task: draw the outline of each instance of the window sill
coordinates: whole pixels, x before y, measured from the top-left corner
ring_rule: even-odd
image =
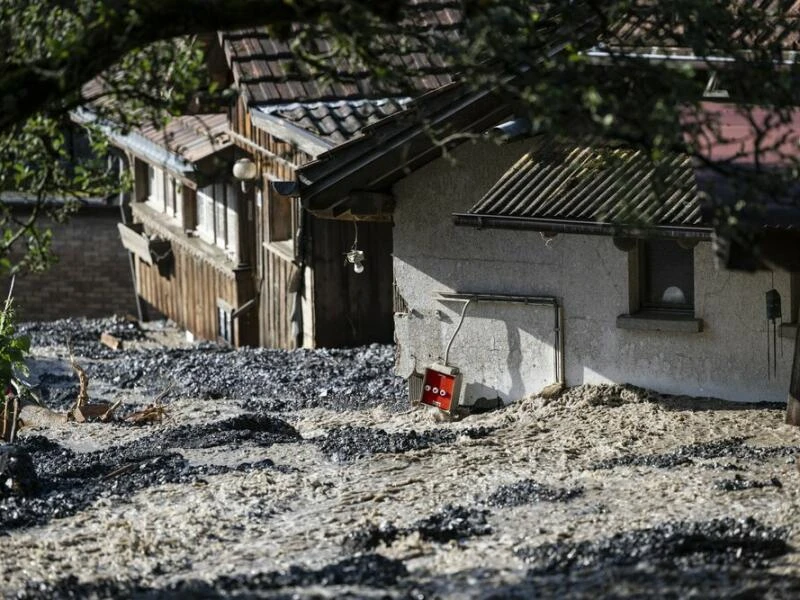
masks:
[[[618,315],[617,320],[617,328],[629,330],[652,331],[660,331],[686,333],[698,333],[703,331],[703,320],[689,315],[647,312],[638,312],[640,313]]]

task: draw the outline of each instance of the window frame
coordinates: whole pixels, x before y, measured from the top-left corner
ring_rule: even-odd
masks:
[[[695,304],[694,299],[694,248],[682,248],[677,240],[663,239],[641,239],[637,243],[639,275],[638,279],[639,291],[639,304],[637,312],[660,313],[680,315],[694,315]],[[684,291],[683,286],[676,286],[688,297],[686,303],[682,304],[671,303],[652,299],[653,268],[661,270],[668,268],[685,268],[689,271],[678,274],[681,279],[685,278],[689,279],[689,289]],[[687,253],[687,263],[683,265],[673,262],[667,266],[666,262],[678,254],[655,256],[656,244],[666,246],[671,243],[678,249]]]
[[[698,333],[703,331],[703,321],[695,316],[695,255],[694,250],[696,243],[684,249],[691,254],[691,274],[692,282],[691,305],[676,307],[666,305],[657,305],[643,300],[646,292],[646,265],[644,249],[645,239],[632,240],[628,237],[628,242],[634,242],[632,247],[624,244],[628,257],[628,313],[617,316],[616,324],[618,328],[632,330],[665,331],[679,333]],[[672,242],[678,244],[678,238]]]
[[[202,188],[197,189],[194,196],[194,229],[198,238],[211,245],[215,246],[226,253],[235,261],[239,260],[240,217],[239,208],[242,204],[238,189],[235,184],[228,182],[215,182]]]

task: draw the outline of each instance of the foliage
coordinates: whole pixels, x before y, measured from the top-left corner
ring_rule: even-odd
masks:
[[[29,373],[25,360],[30,350],[30,340],[27,336],[17,334],[12,294],[13,288],[13,279],[11,289],[0,313],[0,429],[9,441],[13,441],[14,426],[6,420],[6,404],[10,398],[21,395],[28,390],[24,384],[18,379],[18,375]]]
[[[767,0],[755,3],[739,0],[386,0],[379,2],[345,0],[0,0],[0,192],[25,192],[42,204],[45,198],[62,197],[64,204],[37,208],[36,217],[46,213],[57,220],[71,212],[81,198],[120,187],[103,165],[80,164],[73,170],[65,167],[64,132],[69,112],[90,102],[98,118],[97,129],[110,122],[125,129],[149,120],[159,121],[220,95],[221,87],[205,73],[203,51],[216,30],[260,26],[291,44],[293,70],[320,83],[370,80],[368,95],[413,95],[423,78],[455,76],[467,86],[492,88],[521,115],[529,116],[536,130],[614,140],[647,150],[655,164],[669,152],[686,152],[726,174],[741,157],[730,157],[721,165],[708,152],[720,139],[718,119],[707,114],[702,105],[712,74],[752,126],[762,155],[782,154],[784,185],[795,179],[800,169],[779,136],[769,134],[792,122],[794,107],[799,105],[800,64],[792,50],[800,37],[797,8],[787,0]],[[7,250],[16,242],[26,243],[29,253],[22,266],[39,269],[45,262],[50,234],[1,210],[0,270],[16,267]],[[737,210],[727,205],[721,219],[735,226]],[[771,109],[771,119],[760,119],[751,111],[754,105]],[[100,138],[90,134],[96,152],[103,154]],[[743,195],[744,203],[754,203],[760,194]]]
[[[12,297],[10,293],[0,313],[0,384],[5,390],[10,386],[18,374],[27,374],[27,368],[25,360],[30,350],[30,340],[26,335],[17,334],[15,314]]]

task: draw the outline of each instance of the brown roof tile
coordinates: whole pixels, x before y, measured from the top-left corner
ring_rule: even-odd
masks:
[[[376,98],[399,95],[403,93],[428,91],[449,83],[452,79],[443,69],[441,61],[419,52],[412,52],[394,57],[399,67],[414,73],[407,90],[383,87],[371,77],[371,73],[347,64],[334,65],[338,76],[335,81],[324,81],[314,76],[306,66],[296,59],[287,42],[273,39],[263,27],[219,34],[221,41],[236,81],[250,104],[283,104],[291,102]],[[449,36],[461,21],[459,3],[452,0],[410,0],[412,15],[404,25],[432,34],[439,33]],[[326,39],[316,40],[317,50],[322,53],[331,48]]]

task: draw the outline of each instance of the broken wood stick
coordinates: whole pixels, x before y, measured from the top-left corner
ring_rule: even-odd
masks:
[[[123,350],[123,341],[119,338],[115,336],[108,332],[102,332],[100,339],[101,343],[105,345],[113,350]]]

